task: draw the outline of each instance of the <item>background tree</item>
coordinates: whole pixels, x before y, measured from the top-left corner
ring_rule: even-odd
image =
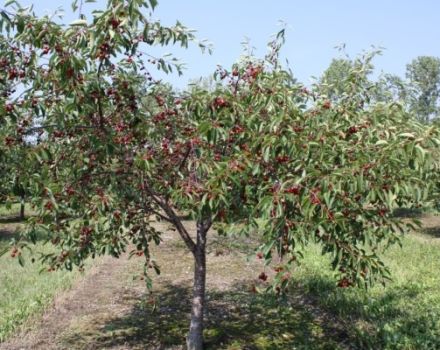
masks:
[[[423,122],[428,122],[438,114],[438,105],[440,93],[440,58],[429,56],[419,56],[407,65],[406,76],[412,88],[410,106],[412,112]]]
[[[124,2],[110,0],[105,11],[95,13],[91,22],[83,18],[65,27],[46,17],[40,18],[18,7],[15,13],[3,13],[3,38],[6,49],[0,52],[0,60],[6,58],[4,74],[15,84],[23,84],[26,88],[21,96],[8,96],[3,104],[15,106],[13,110],[6,110],[3,142],[10,147],[24,142],[24,135],[41,138],[39,146],[30,149],[40,168],[30,178],[30,193],[37,216],[28,221],[27,237],[33,240],[41,233],[58,248],[57,252],[42,256],[42,261],[52,269],[82,266],[86,258],[106,253],[118,257],[132,247],[131,255],[143,256],[147,287],[151,287],[150,270],[160,271],[150,251],[151,244],[159,244],[162,238],[155,223],[161,219],[174,227],[194,257],[194,279],[190,326],[187,342],[189,349],[203,349],[203,316],[205,308],[206,244],[212,225],[220,232],[258,235],[263,242],[259,256],[278,265],[272,289],[278,294],[287,288],[296,262],[306,244],[313,241],[321,244],[324,252],[332,256],[340,287],[364,286],[387,277],[387,270],[380,258],[380,250],[398,240],[398,233],[405,228],[391,213],[396,206],[417,204],[429,194],[432,176],[438,169],[437,159],[430,153],[440,145],[436,129],[424,127],[407,116],[403,109],[393,104],[364,104],[368,91],[364,73],[369,67],[370,55],[345,83],[346,93],[334,103],[306,90],[279,64],[278,55],[283,39],[283,31],[270,44],[271,50],[264,60],[252,59],[228,70],[220,69],[215,73],[215,89],[194,88],[180,96],[156,83],[148,71],[148,63],[166,71],[173,69],[172,62],[148,56],[148,47],[176,42],[185,45],[194,38],[182,25],[166,28],[145,15],[145,10],[154,8],[155,1],[132,0]],[[182,215],[195,221],[197,229],[193,235],[183,220]],[[15,246],[20,251],[28,244],[23,240]],[[9,74],[23,69],[24,74]]]
[[[321,76],[319,85],[321,89],[321,93],[328,96],[332,100],[341,96],[345,92],[344,89],[348,88],[343,82],[350,78],[350,73],[354,67],[354,62],[347,58],[341,58],[337,59],[333,59],[328,67]]]
[[[4,203],[9,209],[17,200],[20,204],[19,217],[20,221],[25,219],[25,208],[26,198],[29,191],[28,187],[30,182],[29,180],[33,173],[39,170],[34,168],[35,164],[29,156],[30,152],[30,145],[22,144],[18,144],[16,147],[9,145],[3,149],[0,149],[0,157],[1,161],[0,170],[0,174],[2,174],[2,182],[0,186],[0,203]]]
[[[379,78],[376,84],[374,93],[375,101],[382,102],[388,102],[399,101],[407,110],[409,107],[409,87],[407,83],[402,78],[397,75],[393,74],[385,74]]]
[[[346,58],[333,59],[316,84],[313,89],[320,95],[325,96],[330,100],[335,102],[337,101],[341,102],[345,98],[351,99],[355,94],[362,94],[363,98],[362,103],[372,103],[378,100],[378,95],[381,87],[375,82],[371,81],[369,77],[374,69],[372,61],[376,55],[380,54],[381,50],[375,50],[365,53],[354,59]]]

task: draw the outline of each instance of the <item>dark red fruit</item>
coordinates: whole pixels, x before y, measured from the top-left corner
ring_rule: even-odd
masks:
[[[356,126],[352,126],[348,129],[348,133],[350,134],[354,134],[358,132],[358,128]]]
[[[340,281],[339,279],[337,286],[341,288],[347,288],[353,285],[353,284],[347,277],[343,277]]]
[[[6,112],[10,113],[11,112],[14,110],[14,105],[12,104],[6,104],[5,108]]]
[[[263,271],[258,277],[260,280],[265,281],[266,281],[268,277]]]
[[[326,109],[330,109],[331,107],[331,102],[328,100],[326,100],[323,104],[323,108]]]
[[[226,107],[228,104],[225,99],[224,99],[221,97],[217,97],[215,98],[213,103],[214,107],[219,108]]]
[[[291,187],[290,187],[285,190],[286,193],[289,193],[293,194],[298,195],[300,194],[301,187],[299,185],[295,185]]]
[[[278,156],[276,157],[276,161],[281,164],[281,163],[285,163],[289,161],[289,157],[285,155],[283,156]]]
[[[161,96],[156,96],[155,98],[157,103],[159,106],[163,106],[165,103],[165,101],[163,97]]]

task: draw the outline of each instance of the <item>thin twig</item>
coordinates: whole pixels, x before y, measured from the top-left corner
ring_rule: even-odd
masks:
[[[82,14],[83,0],[80,0],[79,9],[79,19],[83,18],[82,17]]]

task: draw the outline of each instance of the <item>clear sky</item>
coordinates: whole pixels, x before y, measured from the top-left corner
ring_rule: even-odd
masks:
[[[187,69],[183,77],[171,76],[166,79],[178,87],[184,87],[188,80],[211,74],[219,63],[227,68],[237,59],[242,51],[242,41],[248,36],[258,55],[264,55],[269,37],[280,29],[279,23],[280,19],[288,25],[287,42],[283,50],[283,56],[289,60],[291,68],[298,79],[307,84],[311,82],[310,77],[320,75],[334,57],[341,55],[334,47],[345,42],[347,51],[352,57],[373,45],[385,47],[385,51],[375,62],[377,70],[404,76],[405,66],[414,58],[421,55],[440,56],[440,0],[317,0],[313,1],[283,0],[262,1],[258,0],[224,0],[220,1],[200,0],[159,0],[159,5],[155,12],[154,17],[161,20],[163,24],[172,25],[177,20],[198,31],[198,38],[206,38],[214,44],[214,51],[212,55],[203,55],[196,49],[182,50],[167,48],[165,52],[175,52],[187,65]],[[62,6],[66,11],[66,21],[72,20],[75,16],[71,13],[70,0],[21,0],[22,4],[34,3],[39,13]],[[97,4],[84,4],[85,9],[105,6],[107,0],[97,0]]]

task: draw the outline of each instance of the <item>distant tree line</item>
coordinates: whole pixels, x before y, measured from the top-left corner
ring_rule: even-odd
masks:
[[[405,79],[395,74],[385,74],[374,80],[367,79],[375,69],[371,61],[368,66],[362,65],[360,59],[341,58],[333,59],[331,63],[319,80],[319,89],[321,93],[325,94],[333,101],[338,100],[351,93],[350,89],[359,85],[352,79],[359,76],[358,71],[361,69],[365,70],[365,76],[370,86],[370,100],[364,102],[390,102],[394,101],[399,102],[404,106],[407,111],[416,116],[418,120],[424,123],[434,122],[438,119],[440,108],[439,97],[440,99],[440,58],[431,56],[419,56],[406,65]],[[351,81],[351,85],[346,83]]]

